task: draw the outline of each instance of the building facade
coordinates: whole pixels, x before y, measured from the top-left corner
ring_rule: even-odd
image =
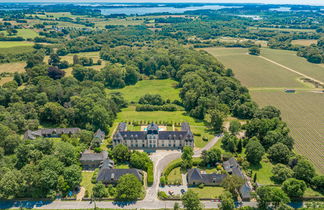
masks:
[[[127,127],[126,123],[121,123],[119,124],[115,133],[113,137],[113,147],[119,144],[123,144],[129,148],[136,149],[180,149],[186,146],[194,147],[194,138],[190,128],[189,124],[185,122],[181,124],[181,131],[161,131],[157,125],[153,123],[149,124],[145,130],[146,131],[127,131]]]

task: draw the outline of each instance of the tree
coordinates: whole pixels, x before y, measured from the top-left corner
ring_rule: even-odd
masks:
[[[129,150],[126,145],[121,144],[119,144],[113,148],[111,154],[113,158],[118,162],[116,163],[123,163],[129,161],[130,157],[131,154]]]
[[[208,165],[215,166],[217,162],[219,162],[221,159],[221,151],[219,149],[213,148],[215,149],[212,149],[208,151],[204,150],[202,153],[202,156],[201,156],[203,164],[206,165]]]
[[[264,156],[265,151],[264,149],[257,138],[254,137],[250,139],[248,144],[246,146],[246,152],[245,150],[247,160],[251,163],[256,164],[258,164],[262,159],[263,154]]]
[[[241,153],[243,149],[243,144],[242,139],[240,139],[237,144],[237,153]]]
[[[58,67],[60,63],[60,57],[56,54],[51,54],[49,59],[48,62],[49,65]]]
[[[152,164],[152,162],[149,157],[147,153],[143,152],[134,151],[131,155],[130,160],[130,166],[134,168],[141,169],[145,171],[147,171],[149,163],[150,164]]]
[[[215,132],[221,132],[223,130],[223,126],[224,118],[225,117],[223,113],[217,110],[209,110],[209,112],[208,112],[210,116],[210,122],[211,126]]]
[[[75,65],[79,64],[79,60],[78,55],[74,55],[73,58],[73,65]]]
[[[281,114],[280,110],[273,106],[266,106],[262,108],[258,110],[257,110],[254,116],[255,117],[261,119],[265,118],[270,119],[275,118],[275,117],[279,118]]]
[[[143,191],[141,182],[139,181],[135,175],[131,174],[127,174],[125,175],[124,175],[120,178],[116,187],[117,194],[116,198],[119,200],[125,200],[130,201],[138,199],[142,193],[142,191]]]
[[[140,98],[138,102],[140,104],[145,104],[156,105],[160,105],[158,106],[165,104],[165,102],[162,98],[161,95],[157,94],[146,94]]]
[[[270,186],[262,186],[258,188],[257,188],[256,192],[257,196],[258,206],[260,209],[266,209],[270,206],[273,205],[274,208],[278,207],[281,204],[285,204],[289,202],[290,200],[288,196],[279,188],[274,187]]]
[[[65,168],[63,172],[64,178],[65,181],[70,190],[74,190],[76,187],[80,185],[82,179],[81,168],[79,166],[75,165],[71,165],[71,166]]]
[[[48,76],[55,80],[60,79],[63,77],[64,77],[65,73],[65,71],[59,69],[59,68],[55,66],[52,66],[48,67]]]
[[[280,184],[286,180],[287,179],[293,177],[294,173],[292,169],[289,167],[285,165],[281,164],[277,164],[273,167],[272,171],[272,175],[273,174],[271,178],[274,182]]]
[[[93,194],[94,198],[101,198],[106,197],[108,196],[108,192],[104,184],[101,183],[103,182],[100,182],[96,184],[95,185],[93,188]]]
[[[201,210],[203,209],[203,205],[200,201],[198,195],[198,194],[193,191],[189,189],[182,197],[182,202],[185,209],[190,210]]]
[[[220,195],[221,204],[220,209],[223,210],[233,210],[235,208],[234,201],[232,197],[232,194],[230,192],[226,191]]]
[[[91,131],[86,130],[82,130],[79,134],[80,142],[85,144],[88,145],[90,144],[93,138],[93,132]]]
[[[303,180],[307,183],[310,183],[312,179],[315,175],[315,171],[314,167],[308,160],[304,159],[300,159],[297,164],[293,169],[294,173],[294,177],[298,179]]]
[[[3,147],[6,155],[11,154],[13,154],[15,149],[17,148],[20,142],[20,136],[15,134],[7,136],[3,139],[5,140],[0,141],[0,146]]]
[[[252,55],[260,55],[260,48],[255,46],[248,49],[249,50],[249,54]]]
[[[291,154],[289,148],[285,145],[281,143],[277,143],[270,147],[268,151],[268,156],[271,161],[271,162],[276,163],[280,163],[287,164],[289,160],[290,154]]]
[[[21,74],[17,72],[14,73],[14,79],[13,77],[14,81],[16,81],[19,87],[20,86],[21,86],[23,82],[23,80]]]
[[[316,190],[321,191],[319,192],[324,192],[324,177],[323,175],[319,175],[314,177],[313,177],[311,181],[312,185],[312,187]]]
[[[237,120],[232,120],[230,123],[229,132],[230,130],[231,134],[236,135],[240,129],[241,127],[241,125],[239,121]]]
[[[257,179],[257,173],[255,173],[253,177],[253,182],[256,183]]]
[[[175,210],[179,210],[180,208],[180,206],[178,202],[175,202],[174,205],[173,209]]]
[[[194,153],[192,147],[186,146],[184,146],[183,149],[181,157],[182,159],[182,163],[181,167],[184,169],[187,169],[192,167],[192,157]]]
[[[299,198],[303,196],[305,191],[307,187],[304,181],[302,180],[298,180],[294,178],[290,178],[283,182],[282,186],[282,190],[291,198]]]
[[[223,187],[233,195],[233,197],[237,196],[237,191],[238,193],[239,189],[244,183],[245,182],[242,178],[235,175],[231,175],[233,176],[228,176],[223,180],[222,185]]]
[[[136,84],[139,79],[140,75],[139,75],[138,71],[135,66],[127,66],[126,69],[125,77],[125,81],[126,85],[132,85]]]
[[[4,198],[8,198],[15,197],[20,191],[21,193],[23,186],[24,188],[23,182],[24,180],[20,171],[16,170],[8,170],[0,179],[0,197]]]

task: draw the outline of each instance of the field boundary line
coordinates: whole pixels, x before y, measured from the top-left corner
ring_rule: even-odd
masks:
[[[260,55],[259,57],[274,64],[286,69],[299,75],[314,81],[322,85],[323,86],[324,86],[324,82],[321,81],[313,78],[305,74],[299,72],[286,66],[276,62],[272,60]]]

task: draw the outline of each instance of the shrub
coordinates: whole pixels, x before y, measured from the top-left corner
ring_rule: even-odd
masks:
[[[208,137],[204,136],[202,138],[203,141],[208,141]]]
[[[180,161],[178,162],[172,163],[172,164],[167,167],[169,168],[166,168],[164,172],[164,176],[167,177],[173,169],[178,168],[176,167],[181,167],[182,162]]]
[[[158,193],[158,197],[161,199],[168,199],[168,195],[163,191],[159,191]]]
[[[153,184],[154,180],[153,168],[153,164],[149,164],[151,165],[148,165],[147,176],[147,182],[148,186],[151,186]]]
[[[193,133],[194,136],[201,136],[201,133]]]
[[[200,183],[198,187],[202,189],[203,187],[204,189],[204,184],[202,182],[201,185]]]
[[[161,186],[165,186],[166,182],[166,180],[165,176],[161,176],[160,179],[160,184]]]

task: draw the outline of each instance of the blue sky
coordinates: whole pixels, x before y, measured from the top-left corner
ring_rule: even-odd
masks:
[[[323,5],[324,7],[324,0],[0,0],[0,2],[46,2],[50,3],[55,2],[115,2],[119,3],[128,2],[158,2],[171,2],[175,3],[180,2],[197,2],[202,3],[200,2],[221,3],[259,3],[280,4],[302,4],[319,5]]]

